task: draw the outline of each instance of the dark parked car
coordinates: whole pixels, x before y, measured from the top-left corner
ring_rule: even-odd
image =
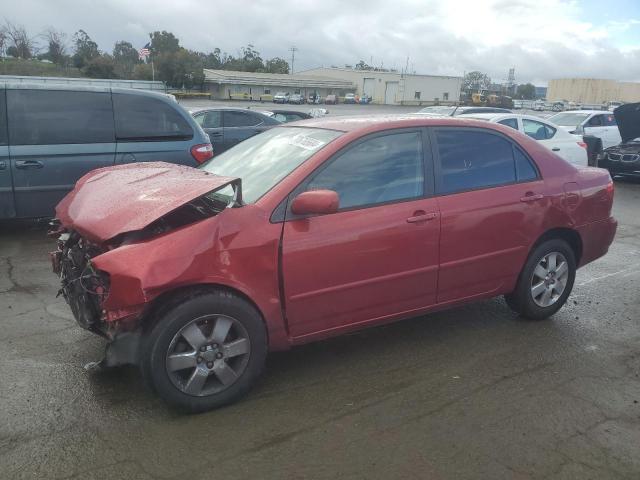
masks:
[[[640,178],[640,103],[629,103],[618,107],[614,110],[614,114],[617,125],[622,141],[619,145],[613,146],[605,149],[603,153],[603,158],[598,165],[608,169],[612,176],[626,176]]]
[[[277,120],[261,112],[247,109],[237,108],[216,108],[212,109],[205,109],[192,112],[194,119],[204,130],[208,135],[213,148],[214,155],[221,153],[244,140],[256,134],[281,123]]]
[[[208,137],[185,110],[167,95],[139,90],[56,85],[0,83],[0,219],[46,217],[53,216],[55,205],[70,191],[77,180],[92,169],[132,162],[162,161],[194,166],[212,157],[212,152]]]
[[[268,352],[503,294],[509,306],[525,318],[540,320],[550,317],[565,304],[574,284],[576,270],[607,253],[618,224],[611,215],[614,187],[607,170],[574,167],[534,140],[504,125],[440,117],[373,116],[316,119],[273,128],[244,142],[197,169],[161,163],[107,168],[86,175],[57,207],[59,248],[52,256],[54,272],[62,281],[62,293],[81,326],[110,338],[105,364],[136,363],[154,388],[167,402],[189,411],[202,411],[232,402],[246,393],[262,372]]]
[[[303,112],[287,110],[271,110],[263,113],[268,115],[277,120],[281,123],[286,123],[301,120],[313,118],[312,115]]]

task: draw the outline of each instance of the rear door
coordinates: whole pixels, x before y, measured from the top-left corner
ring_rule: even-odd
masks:
[[[116,163],[123,163],[161,161],[192,166],[196,166],[197,162],[191,154],[190,150],[194,143],[194,129],[188,120],[188,113],[181,108],[177,103],[159,96],[142,92],[131,93],[115,90],[112,95],[113,100],[117,146],[116,157]]]
[[[197,113],[194,116],[195,121],[201,126],[207,135],[208,135],[213,148],[214,155],[218,154],[224,151],[223,124],[223,115],[221,110],[209,110]]]
[[[283,231],[282,264],[287,317],[292,337],[302,337],[418,310],[436,302],[439,232],[440,228],[436,200],[432,196],[430,148],[420,129],[384,133],[366,137],[330,159],[293,193],[292,197],[303,191],[323,189],[335,190],[340,196],[340,210],[335,214],[299,217],[288,212]],[[423,164],[426,152],[426,170]]]
[[[78,179],[92,169],[113,165],[115,150],[113,114],[110,91],[81,90],[31,89],[7,89],[7,109],[9,129],[9,142],[10,168],[13,179],[16,217],[21,218],[53,216],[56,204],[71,190]]]
[[[482,295],[501,293],[512,286],[527,256],[529,246],[540,230],[548,203],[543,182],[531,160],[511,140],[497,132],[485,129],[442,128],[434,129],[433,136],[436,147],[436,190],[441,218],[440,257],[440,270],[438,284],[438,303],[446,303]]]
[[[620,134],[615,121],[615,118],[612,113],[604,114],[605,113],[592,116],[583,126],[584,131],[584,135],[592,135],[601,139],[603,148],[607,148],[611,146],[618,145],[621,141]]]
[[[267,122],[269,119],[265,115],[249,111],[225,110],[223,114],[224,132],[224,150],[228,149],[248,138],[268,128]]]
[[[15,212],[13,192],[13,186],[10,165],[8,138],[5,89],[3,85],[0,85],[0,219],[11,218],[15,216]]]

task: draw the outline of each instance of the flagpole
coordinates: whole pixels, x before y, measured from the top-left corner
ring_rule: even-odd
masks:
[[[152,72],[152,81],[155,81],[155,72],[153,58],[151,54],[150,56],[151,60]]]

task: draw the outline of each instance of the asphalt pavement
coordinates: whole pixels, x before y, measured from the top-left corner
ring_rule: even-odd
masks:
[[[65,303],[55,296],[59,285],[50,270],[47,252],[54,247],[42,226],[26,223],[0,224],[0,478],[5,479],[236,479],[240,478],[313,479],[636,479],[640,476],[640,250],[640,183],[616,182],[615,213],[621,225],[609,255],[580,270],[569,303],[549,321],[527,322],[512,314],[502,299],[486,301],[269,355],[264,378],[245,400],[217,411],[191,416],[177,414],[144,388],[136,368],[119,368],[101,372],[86,372],[82,366],[103,356],[104,341],[76,326]]]

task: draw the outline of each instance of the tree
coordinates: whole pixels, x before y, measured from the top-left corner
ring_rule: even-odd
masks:
[[[84,30],[79,30],[74,34],[73,41],[75,48],[73,59],[74,66],[78,68],[83,68],[92,60],[100,56],[100,53],[96,42],[94,42]]]
[[[463,79],[462,90],[468,94],[474,93],[481,92],[488,89],[491,84],[491,79],[487,74],[477,71],[473,71],[466,74]]]
[[[44,35],[48,44],[48,50],[44,56],[47,59],[58,65],[67,65],[69,57],[66,54],[66,34],[49,28]]]
[[[115,42],[113,53],[113,58],[115,66],[115,71],[118,77],[128,79],[132,78],[135,66],[139,63],[138,51],[134,48],[130,42],[124,41]]]
[[[87,77],[94,78],[117,78],[115,71],[115,65],[113,57],[110,55],[106,54],[104,55],[100,55],[88,61],[82,70]]]
[[[135,65],[133,71],[132,78],[136,80],[153,80],[152,68],[150,64],[139,63]]]
[[[0,58],[2,58],[3,59],[5,51],[5,46],[6,48],[8,38],[4,28],[0,27]]]
[[[33,57],[36,52],[36,47],[35,40],[29,36],[24,26],[16,25],[9,22],[6,22],[3,28],[4,33],[8,42],[7,54],[17,58],[28,59]]]
[[[535,99],[535,86],[530,83],[518,85],[516,92],[516,97],[522,99]]]
[[[265,69],[267,73],[282,74],[287,74],[291,71],[289,65],[287,61],[279,57],[275,57],[270,59],[265,62]]]
[[[157,54],[177,52],[181,48],[179,45],[179,40],[171,32],[164,31],[155,31],[150,34],[151,40],[151,46],[152,54]]]
[[[357,70],[372,70],[375,69],[362,60],[360,60],[355,66],[354,68]]]

